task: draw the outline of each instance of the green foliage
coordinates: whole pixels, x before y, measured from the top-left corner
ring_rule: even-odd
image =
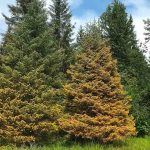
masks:
[[[9,42],[4,46],[5,53],[1,57],[2,64],[0,67],[0,123],[1,123],[0,130],[0,138],[2,142],[10,143],[14,143],[18,145],[24,144],[45,142],[53,140],[53,135],[58,131],[57,120],[62,114],[62,107],[58,103],[59,100],[61,102],[63,95],[60,89],[62,84],[63,75],[60,71],[60,67],[61,51],[56,52],[52,46],[52,41],[50,37],[50,33],[49,28],[47,22],[47,16],[45,11],[43,8],[44,4],[38,0],[33,0],[29,7],[27,12],[20,22],[16,24],[12,32],[9,34],[10,38]]]
[[[72,60],[73,55],[73,51],[71,47],[72,37],[73,32],[72,34],[73,27],[71,23],[71,19],[72,15],[70,11],[69,5],[67,1],[68,0],[52,0],[52,5],[50,5],[50,11],[49,11],[51,19],[50,25],[51,31],[53,37],[54,43],[54,47],[57,49],[64,49],[64,57],[62,60],[63,63],[62,68],[63,72],[67,72],[66,71]]]
[[[50,7],[50,13],[51,19],[52,19],[50,23],[50,27],[52,28],[53,37],[55,41],[56,46],[59,48],[66,48],[70,47],[70,45],[72,33],[73,26],[71,24],[71,13],[69,9],[69,5],[67,1],[68,0],[52,0],[53,4]]]
[[[16,6],[14,5],[8,5],[10,13],[11,13],[11,17],[9,17],[4,14],[2,15],[4,16],[8,29],[7,27],[7,31],[3,36],[3,45],[5,45],[9,39],[9,33],[13,31],[13,29],[18,22],[21,21],[24,16],[27,12],[30,4],[32,1],[33,0],[16,0]]]
[[[6,21],[6,24],[7,22],[9,28],[11,28],[18,22],[19,22],[28,11],[29,6],[32,1],[33,0],[16,0],[16,6],[14,5],[8,5],[10,13],[12,14],[11,17],[7,17],[4,13],[3,15]]]
[[[128,92],[128,94],[132,96],[133,101],[132,102],[132,107],[131,111],[134,116],[136,120],[136,123],[137,129],[142,128],[143,128],[143,133],[140,133],[140,130],[138,130],[139,134],[147,134],[147,130],[149,130],[150,132],[150,128],[147,128],[145,132],[145,124],[150,118],[148,114],[147,107],[145,104],[146,100],[148,103],[149,99],[144,99],[149,92],[148,91],[150,83],[150,77],[149,79],[150,74],[147,62],[142,52],[138,46],[136,38],[134,31],[133,21],[131,16],[129,17],[127,13],[124,4],[123,4],[117,0],[114,0],[112,4],[108,6],[107,10],[102,15],[100,19],[102,33],[104,38],[108,39],[114,59],[115,57],[118,61],[118,66],[120,74],[121,72],[122,82]],[[143,120],[143,115],[147,118],[148,119]]]
[[[78,47],[79,46],[81,45],[81,42],[83,38],[84,34],[84,30],[82,26],[81,25],[77,35],[77,40],[76,38],[77,41],[76,43]]]

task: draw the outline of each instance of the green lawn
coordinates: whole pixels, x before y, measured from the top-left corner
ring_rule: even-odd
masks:
[[[79,145],[77,144],[69,146],[65,146],[62,144],[58,144],[45,147],[41,147],[25,148],[20,148],[4,147],[0,147],[0,150],[150,150],[150,137],[145,137],[147,138],[135,138],[129,139],[124,142],[125,143],[120,145],[116,144],[113,147],[112,145],[108,146],[103,146],[96,144]]]

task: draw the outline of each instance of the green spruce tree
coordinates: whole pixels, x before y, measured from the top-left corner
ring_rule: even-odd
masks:
[[[108,39],[114,59],[115,57],[118,61],[119,72],[121,73],[122,81],[130,96],[131,95],[133,100],[132,105],[132,112],[136,120],[136,123],[139,134],[143,134],[147,133],[149,127],[148,126],[148,114],[146,108],[143,103],[143,97],[145,97],[146,96],[149,82],[149,78],[148,65],[146,61],[145,57],[142,52],[138,46],[134,29],[132,17],[127,15],[126,8],[119,0],[114,0],[112,4],[109,5],[106,11],[102,15],[100,19],[101,24],[101,28],[103,35],[104,38]]]
[[[58,127],[56,122],[60,115],[62,115],[62,107],[57,103],[62,97],[61,91],[59,90],[61,86],[61,79],[63,76],[60,71],[61,63],[61,51],[56,51],[52,48],[53,43],[47,22],[47,17],[45,9],[43,9],[44,5],[41,1],[37,0],[32,0],[27,12],[19,22],[14,26],[13,31],[9,35],[11,40],[4,46],[5,53],[1,55],[0,78],[0,120],[1,124],[0,129],[0,138],[2,142],[9,143],[14,143],[18,145],[25,144],[44,142],[52,140],[54,133],[58,132]]]
[[[80,46],[81,44],[82,39],[84,35],[84,30],[82,26],[81,25],[77,35],[77,40],[76,38],[77,42],[77,46]]]
[[[71,23],[71,19],[72,15],[70,11],[69,5],[67,1],[68,0],[52,0],[52,5],[50,5],[50,15],[51,19],[50,26],[52,33],[54,41],[55,47],[58,49],[64,49],[64,56],[62,70],[65,72],[67,69],[71,61],[72,53],[71,43],[72,41],[72,33],[73,27]]]
[[[11,13],[11,17],[7,17],[4,13],[3,15],[6,21],[6,24],[7,22],[9,28],[10,28],[23,18],[23,16],[27,13],[29,6],[32,1],[33,0],[16,0],[16,5],[8,5],[10,13]]]
[[[3,49],[3,45],[5,45],[8,41],[9,43],[9,33],[13,31],[13,27],[15,26],[17,22],[21,21],[21,20],[23,17],[27,12],[30,4],[32,0],[16,0],[16,5],[8,5],[9,9],[9,11],[11,14],[11,16],[9,17],[4,14],[3,15],[4,19],[5,17],[5,21],[7,25],[7,31],[4,35],[3,33],[2,45],[2,49]]]

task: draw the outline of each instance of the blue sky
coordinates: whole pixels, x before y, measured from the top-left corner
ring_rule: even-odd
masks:
[[[109,4],[114,0],[68,0],[71,7],[71,10],[73,14],[72,21],[73,25],[74,23],[76,27],[75,30],[76,33],[80,26],[80,25],[84,25],[86,22],[91,21],[95,18],[98,18],[105,10],[108,4]],[[145,40],[144,39],[143,32],[144,34],[144,28],[143,19],[145,19],[150,18],[150,0],[121,0],[127,7],[127,9],[128,13],[132,14],[134,20],[135,30],[137,34],[138,39],[141,41]],[[6,25],[2,16],[1,13],[5,13],[5,14],[9,15],[8,9],[7,6],[9,4],[15,4],[15,0],[0,0],[0,33],[2,33],[6,31]],[[47,8],[51,1],[51,0],[45,0],[47,5]]]

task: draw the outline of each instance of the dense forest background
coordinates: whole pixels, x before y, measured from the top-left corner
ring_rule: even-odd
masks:
[[[98,20],[94,20],[81,27],[75,39],[72,39],[74,26],[70,23],[72,15],[67,0],[52,0],[52,4],[47,11],[44,6],[44,2],[39,0],[16,0],[16,5],[10,5],[9,9],[11,13],[11,17],[7,17],[4,13],[3,15],[6,21],[8,29],[4,35],[0,47],[0,141],[1,145],[12,143],[18,145],[35,143],[38,144],[50,143],[61,139],[70,140],[93,140],[105,143],[109,143],[133,136],[144,136],[150,134],[150,72],[149,59],[146,58],[144,53],[148,48],[141,48],[138,43],[134,29],[132,16],[127,13],[125,5],[118,0],[114,0],[107,8],[105,12],[100,16]],[[145,26],[145,43],[150,40],[150,19],[144,20]]]

